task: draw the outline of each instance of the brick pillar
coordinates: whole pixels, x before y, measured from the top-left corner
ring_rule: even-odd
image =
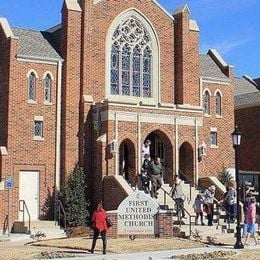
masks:
[[[158,219],[158,223],[159,237],[162,238],[169,238],[173,236],[173,212],[171,211],[160,211],[159,214]]]

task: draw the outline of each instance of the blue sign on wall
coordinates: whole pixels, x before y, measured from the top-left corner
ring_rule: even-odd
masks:
[[[5,188],[8,189],[12,189],[14,185],[13,177],[12,176],[8,176],[5,180]]]

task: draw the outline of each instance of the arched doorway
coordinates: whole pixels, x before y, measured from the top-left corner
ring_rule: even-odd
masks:
[[[181,178],[192,182],[193,184],[194,180],[194,166],[193,168],[194,162],[194,155],[192,146],[187,142],[184,142],[181,146],[179,150],[179,167]]]
[[[128,139],[126,139],[122,141],[119,148],[119,174],[123,176],[126,180],[127,181],[133,185],[135,185],[136,179],[136,167],[135,160],[136,162],[135,155],[135,149],[134,144]]]
[[[164,169],[163,176],[164,183],[173,184],[173,148],[172,144],[170,140],[167,136],[166,134],[159,130],[156,130],[149,134],[144,141],[145,142],[148,138],[151,142],[150,149],[150,156],[152,160],[158,157],[160,158]]]

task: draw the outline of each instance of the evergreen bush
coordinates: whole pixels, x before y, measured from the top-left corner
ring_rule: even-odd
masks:
[[[86,191],[87,187],[85,183],[85,176],[83,168],[77,164],[72,172],[68,178],[65,185],[62,190],[62,198],[65,208],[67,219],[67,224],[74,227],[77,226],[86,226],[89,222],[89,202],[86,196]]]

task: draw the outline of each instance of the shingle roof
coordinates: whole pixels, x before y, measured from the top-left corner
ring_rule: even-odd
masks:
[[[250,82],[246,79],[243,77],[240,78],[236,77],[234,79],[234,96],[251,93],[258,92],[258,90],[254,84]]]
[[[12,30],[15,36],[19,37],[18,46],[18,55],[30,56],[31,57],[47,59],[47,58],[52,59],[60,60],[61,58],[60,56],[54,48],[55,44],[50,33],[46,32],[30,30],[31,29],[12,28]]]
[[[260,92],[253,83],[243,77],[241,78],[234,78],[234,93],[235,107],[239,107],[249,105],[253,105],[260,104]]]
[[[228,78],[221,70],[220,68],[209,55],[200,54],[200,76],[214,78],[222,79],[226,79],[227,80]]]

